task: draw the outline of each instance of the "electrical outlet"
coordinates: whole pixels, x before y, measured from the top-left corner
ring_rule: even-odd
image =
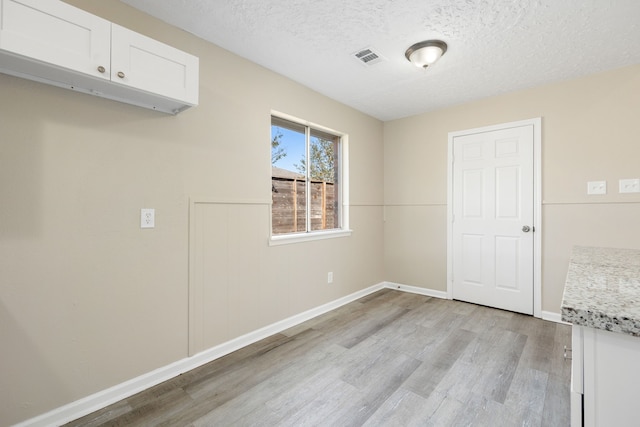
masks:
[[[328,272],[327,281],[328,285],[329,284],[333,283],[333,272]]]
[[[154,228],[155,226],[155,209],[152,209],[144,208],[142,209],[141,210],[141,220],[140,227],[143,228]]]
[[[619,193],[636,193],[640,192],[640,179],[619,179]]]

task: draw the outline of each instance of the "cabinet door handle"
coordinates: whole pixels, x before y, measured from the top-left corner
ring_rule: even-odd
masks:
[[[567,353],[572,353],[572,348],[568,347],[565,344],[564,349],[564,351],[563,356],[565,360],[572,360],[572,357]]]
[[[121,71],[120,70],[117,74],[118,77],[122,79],[125,78],[125,73]]]
[[[105,73],[106,69],[104,68],[106,67],[100,66],[96,69],[101,73]]]

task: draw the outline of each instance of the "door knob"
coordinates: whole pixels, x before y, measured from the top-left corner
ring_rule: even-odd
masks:
[[[526,225],[522,227],[522,231],[525,232],[525,233],[530,231],[531,230],[529,226]]]

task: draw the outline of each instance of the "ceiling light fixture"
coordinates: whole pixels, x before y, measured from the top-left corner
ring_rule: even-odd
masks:
[[[406,58],[417,67],[422,68],[426,68],[434,64],[447,50],[447,45],[445,42],[438,40],[430,40],[417,43],[408,48],[405,53]]]

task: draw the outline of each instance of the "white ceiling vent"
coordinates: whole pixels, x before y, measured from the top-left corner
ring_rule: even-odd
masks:
[[[353,54],[356,59],[365,65],[370,66],[378,63],[384,60],[384,59],[381,55],[377,53],[371,48],[365,48]]]

